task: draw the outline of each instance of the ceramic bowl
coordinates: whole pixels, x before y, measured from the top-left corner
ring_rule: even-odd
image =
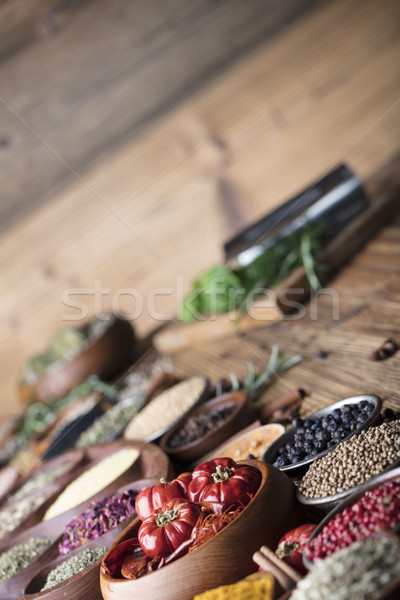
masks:
[[[193,410],[186,418],[181,420],[164,435],[160,442],[161,448],[170,456],[180,461],[187,463],[194,461],[206,453],[211,451],[232,435],[250,423],[255,417],[253,409],[246,394],[241,391],[237,391],[224,394],[210,400]],[[184,426],[188,419],[202,415],[210,411],[233,405],[235,409],[228,418],[218,426],[196,440],[190,443],[176,447],[170,447],[170,441],[174,434]]]
[[[347,398],[329,405],[307,416],[306,418],[321,418],[336,409],[349,404],[356,404],[362,401],[366,401],[371,402],[374,406],[373,412],[356,430],[345,437],[341,441],[347,440],[360,431],[378,423],[380,420],[380,413],[382,405],[382,401],[378,396],[369,394],[364,394]],[[329,448],[317,454],[309,459],[301,461],[293,465],[280,466],[280,470],[292,477],[298,477],[304,474],[315,460],[321,458],[336,448],[337,443]],[[295,432],[295,428],[291,427],[267,449],[262,458],[263,462],[269,464],[273,464],[279,454],[279,449],[287,443],[293,442]]]
[[[372,478],[366,482],[352,489],[351,492],[334,507],[317,526],[310,538],[309,543],[318,536],[322,530],[337,514],[342,512],[345,508],[350,507],[358,501],[366,492],[392,480],[400,477],[400,466],[389,471],[380,474]],[[303,561],[307,569],[311,569],[313,565],[313,561],[310,560],[303,554]]]
[[[19,395],[25,404],[33,399],[44,402],[50,402],[64,397],[75,387],[91,375],[98,375],[101,379],[110,380],[131,364],[135,358],[137,351],[137,346],[134,332],[130,323],[126,320],[115,315],[111,315],[109,325],[102,335],[91,343],[71,359],[61,363],[48,371],[34,383],[19,383]]]
[[[301,510],[296,501],[294,484],[287,476],[274,467],[255,461],[240,461],[239,464],[247,464],[255,466],[261,471],[262,481],[259,489],[250,502],[237,519],[193,552],[186,555],[158,570],[137,580],[114,579],[101,570],[100,578],[102,595],[105,600],[129,600],[136,598],[151,600],[191,600],[195,594],[222,585],[231,583],[254,572],[255,566],[251,556],[263,543],[274,548],[282,535],[289,529],[298,525],[302,520]],[[113,544],[103,560],[103,566],[110,552],[122,542],[137,536],[140,520],[136,519]]]

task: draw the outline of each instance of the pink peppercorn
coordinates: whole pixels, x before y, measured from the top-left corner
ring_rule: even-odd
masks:
[[[393,529],[400,520],[400,477],[365,493],[353,506],[345,508],[342,513],[338,513],[306,547],[305,554],[310,560],[318,560],[326,558],[338,550],[346,547],[355,541],[364,539],[373,533],[387,529]]]

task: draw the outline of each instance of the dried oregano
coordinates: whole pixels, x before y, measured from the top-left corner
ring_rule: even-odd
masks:
[[[108,548],[104,547],[92,549],[86,549],[81,553],[61,563],[48,574],[46,582],[41,591],[49,589],[55,586],[82,571],[90,566],[105,554]]]
[[[13,547],[0,555],[0,583],[4,582],[28,566],[49,547],[52,542],[52,540],[46,537],[37,538],[31,537],[26,543]]]

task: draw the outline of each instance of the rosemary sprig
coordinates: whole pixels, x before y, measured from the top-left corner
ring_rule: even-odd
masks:
[[[244,391],[252,401],[255,408],[260,408],[266,401],[257,401],[258,395],[269,386],[277,375],[289,369],[302,360],[302,356],[298,354],[288,359],[285,351],[280,354],[278,345],[274,344],[272,348],[267,368],[266,370],[259,373],[256,372],[253,362],[250,360],[247,361],[247,374],[241,383],[235,373],[230,374],[232,390],[236,391],[240,389]]]

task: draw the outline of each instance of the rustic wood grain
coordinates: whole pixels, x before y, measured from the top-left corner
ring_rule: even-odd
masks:
[[[154,300],[153,318],[145,306],[135,325],[141,335],[176,314],[180,287],[186,290],[194,275],[221,259],[221,243],[232,234],[232,223],[221,209],[217,189],[222,167],[236,194],[237,210],[245,217],[241,227],[257,219],[343,160],[365,178],[398,151],[400,138],[398,62],[400,47],[398,4],[392,0],[327,3],[288,29],[284,35],[254,52],[219,79],[84,177],[0,238],[0,274],[2,318],[0,325],[1,354],[0,369],[1,412],[18,412],[15,388],[21,362],[45,346],[51,334],[77,316],[77,309],[62,303],[66,289],[81,291],[72,298],[85,303],[89,317],[98,308],[87,290],[97,285],[110,290],[99,303],[103,311],[111,308],[114,293],[126,288],[138,289],[146,300],[156,288],[162,291]],[[338,395],[384,386],[382,394],[392,403],[399,400],[398,356],[376,366],[354,352],[353,344],[364,344],[366,356],[390,334],[399,335],[395,311],[398,294],[399,253],[398,228],[394,224],[367,247],[335,281],[334,287],[340,290],[340,320],[333,322],[329,297],[318,301],[318,319],[313,322],[309,313],[300,321],[285,321],[249,339],[238,338],[179,357],[177,366],[181,372],[204,372],[213,376],[244,368],[245,357],[265,362],[273,340],[295,352],[301,348],[308,353],[304,361],[284,378],[288,385],[312,388],[313,394],[304,404],[309,407],[336,399]],[[355,357],[353,380],[342,381],[339,373],[336,386],[324,380],[325,361],[315,361],[316,350],[343,334],[348,361]],[[121,296],[118,308],[132,315],[136,311],[132,296]],[[278,397],[287,388],[281,381],[270,392]],[[46,169],[50,172],[55,164],[50,157]],[[370,310],[375,322],[363,317]]]
[[[271,37],[322,0],[292,0],[285,2],[270,0],[196,0],[138,0],[134,2],[99,0],[95,2],[70,0],[7,0],[3,6],[4,20],[0,6],[0,53],[3,43],[7,48],[14,41],[32,37],[32,42],[0,65],[1,96],[29,127],[25,125],[0,101],[1,137],[4,145],[0,149],[3,166],[0,175],[2,194],[0,202],[0,231],[18,221],[76,178],[65,162],[80,175],[132,139],[134,135],[257,46]],[[41,138],[57,152],[59,159],[42,143]],[[17,23],[12,27],[9,13],[15,16]],[[7,35],[2,37],[7,24]]]

